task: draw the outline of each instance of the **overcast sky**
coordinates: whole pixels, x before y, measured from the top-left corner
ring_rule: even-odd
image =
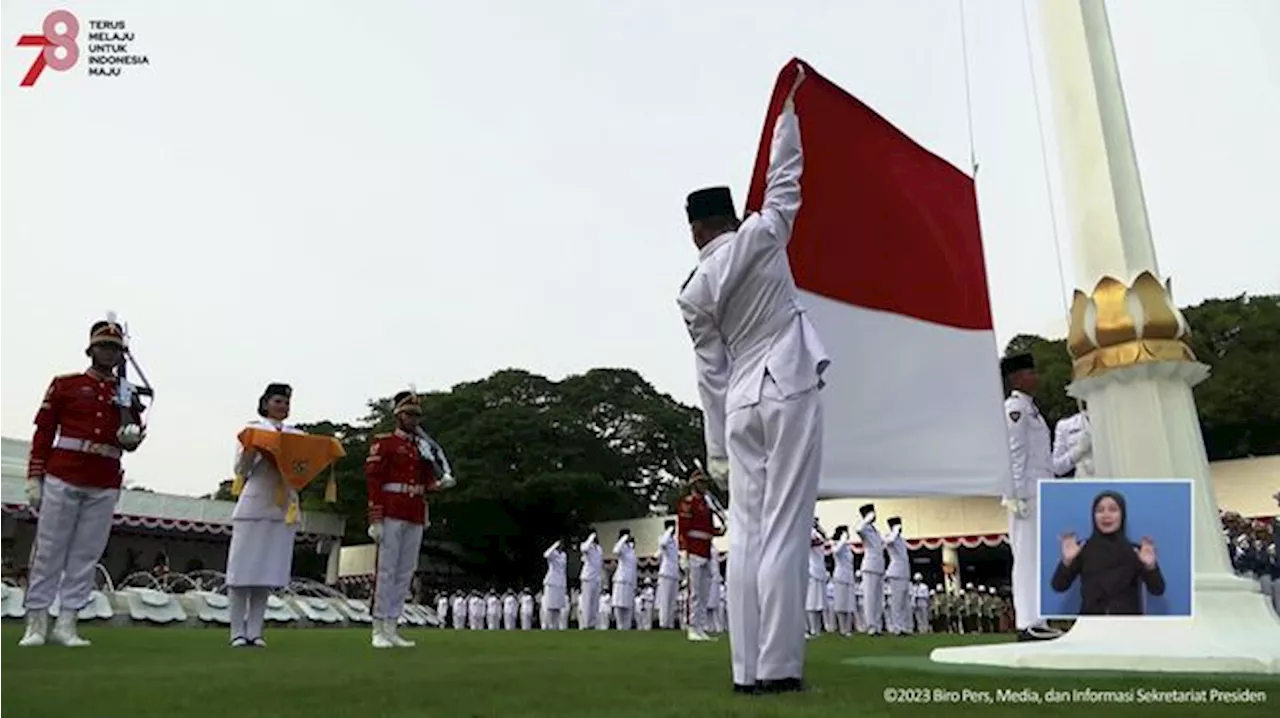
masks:
[[[363,416],[366,400],[415,383],[420,390],[440,389],[516,366],[557,378],[599,366],[631,366],[682,401],[696,403],[690,346],[673,298],[696,259],[682,211],[687,190],[727,181],[741,206],[775,73],[798,55],[938,154],[967,169],[970,157],[959,2],[952,0],[705,1],[473,0],[464,3],[247,0],[7,2],[3,3],[2,152],[3,435],[28,439],[35,410],[51,375],[81,370],[88,325],[113,308],[131,323],[135,352],[158,392],[146,445],[127,465],[130,480],[161,491],[204,494],[229,475],[234,438],[266,382],[293,383],[295,420]],[[1280,3],[1265,0],[1129,0],[1109,6],[1160,263],[1183,306],[1214,296],[1280,291],[1280,142]],[[996,327],[1001,345],[1016,333],[1061,334],[1064,308],[1021,3],[964,0],[981,211]],[[83,63],[68,73],[46,71],[34,89],[17,87],[33,55],[14,43],[60,6],[85,19],[123,19],[152,64],[113,78],[89,78]],[[1042,66],[1036,66],[1045,123],[1052,122]],[[1061,251],[1068,286],[1075,283],[1068,235]],[[1032,5],[1032,43],[1039,63],[1040,39]]]

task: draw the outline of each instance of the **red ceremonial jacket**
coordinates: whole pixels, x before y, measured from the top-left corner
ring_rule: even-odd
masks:
[[[390,518],[417,524],[425,524],[428,515],[427,510],[426,493],[437,490],[438,482],[432,462],[418,452],[417,438],[399,430],[391,433],[375,435],[365,465],[368,489],[368,521],[372,523]],[[390,485],[398,485],[396,491],[384,490]]]
[[[123,452],[116,437],[120,424],[120,409],[114,402],[117,384],[116,377],[102,375],[91,369],[83,373],[63,375],[53,379],[36,416],[27,476],[36,479],[52,476],[76,486],[88,488],[119,488],[122,484],[123,474],[120,458]],[[134,422],[140,422],[142,406],[136,402],[132,412]],[[68,444],[65,448],[55,444]]]
[[[692,555],[710,558],[712,537],[722,535],[724,531],[714,526],[711,508],[702,496],[690,494],[682,498],[678,506],[678,538],[680,548]]]

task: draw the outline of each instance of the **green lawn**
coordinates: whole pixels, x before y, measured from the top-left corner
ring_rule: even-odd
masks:
[[[935,646],[978,642],[954,636],[873,639],[826,637],[809,643],[808,680],[816,690],[805,695],[746,697],[731,695],[727,640],[712,644],[691,644],[676,632],[462,632],[419,629],[405,632],[419,642],[415,649],[372,651],[366,630],[281,629],[269,632],[267,650],[229,649],[222,629],[88,628],[82,632],[96,644],[78,651],[57,647],[19,649],[20,626],[6,625],[0,635],[4,713],[20,718],[224,718],[378,718],[504,716],[531,718],[617,716],[697,718],[767,716],[842,718],[900,715],[917,717],[999,714],[1045,716],[1275,716],[1280,703],[1280,680],[1272,678],[1173,677],[946,671],[929,668],[922,659]],[[981,705],[889,704],[884,690],[895,687],[996,692],[1000,689],[1065,690],[1073,689],[1118,690],[1141,688],[1190,690],[1250,688],[1268,693],[1268,703],[1247,705]]]

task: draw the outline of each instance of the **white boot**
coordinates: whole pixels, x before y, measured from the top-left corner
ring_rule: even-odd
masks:
[[[387,634],[386,625],[387,622],[383,619],[374,618],[372,624],[372,638],[371,643],[373,648],[378,649],[396,647]]]
[[[713,642],[717,640],[716,638],[709,636],[704,630],[697,628],[689,628],[687,634],[688,640],[700,642]]]
[[[398,626],[398,619],[387,619],[385,623],[386,627],[386,635],[393,645],[397,647],[414,647],[416,642],[406,639],[399,635],[397,630]]]
[[[46,644],[46,635],[48,631],[48,624],[49,614],[42,609],[37,611],[33,610],[27,614],[26,630],[19,644],[20,647],[42,646]]]
[[[78,636],[76,631],[77,613],[63,608],[56,621],[51,637],[52,641],[67,647],[85,647],[91,645],[91,642]]]

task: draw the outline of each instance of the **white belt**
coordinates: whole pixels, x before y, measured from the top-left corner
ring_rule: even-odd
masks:
[[[87,440],[60,436],[54,440],[54,448],[85,453],[110,458],[119,459],[123,453],[119,447],[102,443],[98,443]]]
[[[703,540],[709,540],[713,537],[710,533],[704,531],[692,530],[685,533],[688,538]]]
[[[392,493],[407,494],[411,496],[421,495],[425,494],[425,487],[420,485],[399,483],[390,483],[383,485],[382,490],[385,493]]]

